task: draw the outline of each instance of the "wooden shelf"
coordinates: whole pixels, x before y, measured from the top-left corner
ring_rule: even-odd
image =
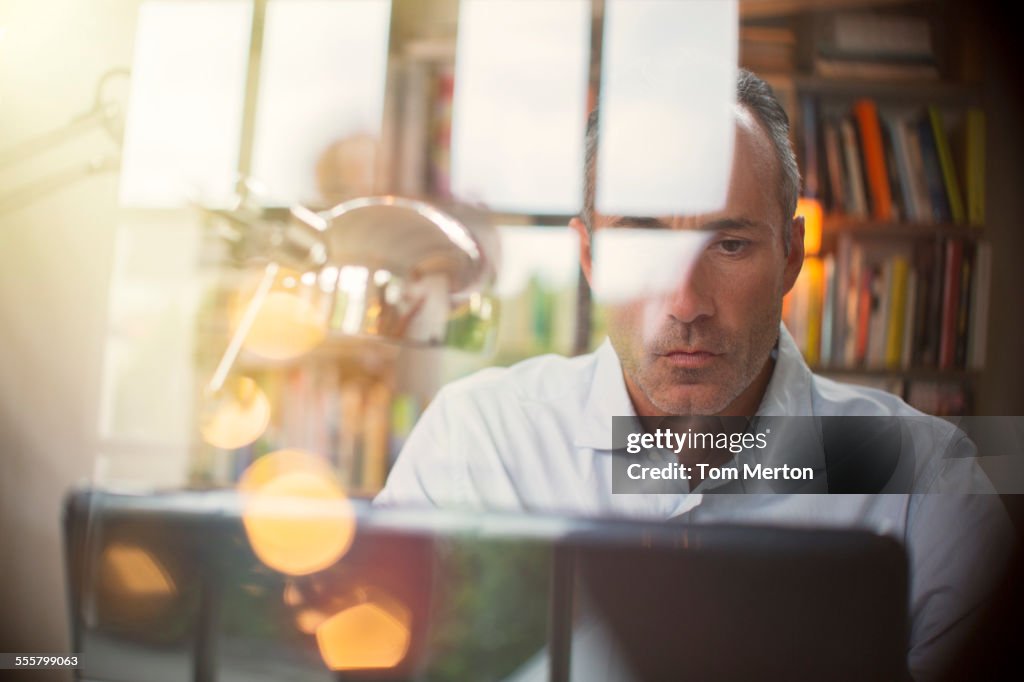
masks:
[[[886,222],[856,219],[841,215],[825,216],[823,223],[823,236],[847,233],[860,237],[884,239],[888,238],[899,239],[950,237],[975,240],[984,238],[985,231],[983,227],[962,224],[942,223],[916,223]]]
[[[850,10],[875,8],[885,6],[920,4],[920,0],[740,0],[740,17],[746,19],[783,16],[808,11]]]
[[[981,373],[977,370],[959,368],[944,370],[926,367],[903,369],[875,368],[867,367],[817,366],[811,368],[814,373],[826,376],[859,376],[869,378],[879,378],[900,379],[914,381],[933,381],[955,383],[967,383],[976,381]]]
[[[834,96],[867,97],[882,101],[886,100],[915,101],[931,104],[956,104],[960,105],[981,104],[982,92],[980,85],[962,82],[917,80],[901,81],[845,78],[832,78],[823,76],[795,74],[791,76],[794,87],[799,91],[811,94]]]

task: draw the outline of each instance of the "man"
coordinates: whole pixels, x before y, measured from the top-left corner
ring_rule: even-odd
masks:
[[[546,355],[506,369],[488,369],[445,387],[421,417],[377,502],[537,512],[665,518],[681,515],[690,522],[716,521],[868,529],[893,535],[906,544],[912,570],[910,671],[919,677],[938,675],[971,627],[971,619],[988,595],[992,579],[982,573],[1002,567],[1012,536],[1004,511],[995,496],[913,495],[701,495],[714,487],[708,480],[697,483],[690,493],[641,495],[613,494],[612,416],[714,415],[755,416],[897,416],[923,420],[928,445],[962,451],[952,428],[939,427],[892,394],[842,384],[813,375],[780,320],[783,295],[794,285],[803,262],[803,220],[794,217],[800,177],[789,139],[788,118],[766,83],[743,69],[738,75],[733,165],[725,206],[709,215],[645,217],[639,226],[670,230],[701,230],[708,238],[684,282],[665,296],[614,306],[609,312],[609,339],[595,353],[570,359]],[[596,125],[588,131],[586,204],[583,215],[570,223],[580,237],[581,265],[591,283],[593,237],[608,227],[637,226],[634,219],[596,214],[593,207]],[[916,492],[942,490],[943,477],[920,470]],[[988,554],[981,569],[972,559],[982,551]]]

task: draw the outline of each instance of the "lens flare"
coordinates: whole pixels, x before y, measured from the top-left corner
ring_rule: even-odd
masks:
[[[165,617],[181,602],[178,598],[178,588],[171,574],[159,559],[149,551],[134,544],[121,542],[113,542],[104,549],[99,561],[97,615],[101,622],[126,625],[148,622]]]
[[[375,595],[370,600],[342,610],[321,623],[316,630],[317,643],[324,662],[331,670],[380,669],[393,668],[402,662],[408,652],[411,640],[411,613],[403,604],[384,595]]]
[[[163,566],[147,551],[139,547],[120,543],[114,543],[105,548],[102,558],[101,581],[104,586],[127,597],[157,597],[170,598],[176,595],[177,591],[173,580]]]
[[[281,361],[293,359],[307,353],[323,341],[326,335],[329,297],[317,284],[316,276],[303,278],[303,274],[282,269],[260,305],[252,325],[243,342],[244,349],[263,358]],[[241,319],[241,306],[234,316],[232,327],[236,329]]]
[[[271,410],[268,398],[254,381],[247,377],[239,377],[230,380],[219,390],[204,398],[200,412],[200,432],[205,442],[215,447],[229,450],[239,448],[254,442],[265,430],[270,421]]]
[[[266,455],[255,462],[243,475],[238,487],[246,496],[243,509],[243,522],[250,545],[259,559],[270,568],[289,575],[305,575],[322,570],[336,563],[349,549],[356,533],[354,511],[343,490],[336,482],[329,466],[323,459],[308,453],[286,450]]]
[[[327,616],[323,612],[316,609],[306,608],[299,611],[295,617],[296,626],[299,631],[305,634],[314,634],[319,626],[326,620]]]

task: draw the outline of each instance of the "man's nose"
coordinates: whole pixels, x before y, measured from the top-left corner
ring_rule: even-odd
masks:
[[[679,284],[666,300],[667,313],[681,323],[692,323],[703,318],[712,317],[715,313],[715,309],[711,279],[699,259],[690,271],[683,275]]]

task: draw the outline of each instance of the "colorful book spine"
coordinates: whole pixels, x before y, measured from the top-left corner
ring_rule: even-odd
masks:
[[[868,214],[867,200],[863,178],[863,174],[855,128],[850,120],[844,118],[840,123],[845,170],[846,185],[844,189],[849,200],[846,206],[848,214],[856,218],[866,218]]]
[[[866,178],[871,204],[871,214],[874,219],[883,222],[893,220],[893,209],[888,170],[886,164],[884,144],[876,105],[871,99],[860,99],[853,105],[853,114],[857,123]]]
[[[846,211],[846,201],[844,188],[843,167],[843,159],[839,131],[836,121],[829,120],[824,123],[823,138],[828,179],[829,199],[829,206],[832,211],[838,213]]]
[[[901,364],[903,353],[903,336],[906,325],[908,289],[908,283],[910,271],[909,264],[906,258],[901,255],[895,255],[891,262],[892,273],[889,294],[890,303],[886,329],[885,356],[884,365],[889,368],[898,368]]]
[[[931,127],[943,182],[949,204],[951,219],[956,223],[963,223],[966,219],[966,214],[949,142],[940,111],[934,106],[929,106],[928,111],[928,117]]]
[[[820,364],[821,358],[822,336],[821,332],[822,326],[825,281],[824,264],[820,258],[810,257],[805,260],[804,267],[807,280],[808,291],[806,296],[807,314],[806,318],[805,355],[806,361],[812,366]]]
[[[954,368],[956,359],[956,341],[958,325],[958,308],[960,300],[961,279],[962,275],[963,243],[955,239],[951,239],[946,242],[946,254],[943,281],[943,290],[938,368],[944,370]]]
[[[918,138],[920,145],[923,167],[923,173],[928,191],[930,205],[932,210],[931,219],[936,222],[947,223],[951,221],[951,214],[941,169],[937,148],[931,123],[927,117],[922,117],[918,124]]]
[[[966,171],[967,217],[970,224],[976,226],[983,226],[985,221],[985,113],[980,109],[971,107],[966,113]]]
[[[905,145],[908,164],[908,177],[913,197],[914,219],[920,222],[927,222],[933,220],[935,213],[932,204],[924,166],[924,161],[920,138],[920,131],[915,122],[907,119],[900,121],[898,126],[902,132],[901,137]]]

